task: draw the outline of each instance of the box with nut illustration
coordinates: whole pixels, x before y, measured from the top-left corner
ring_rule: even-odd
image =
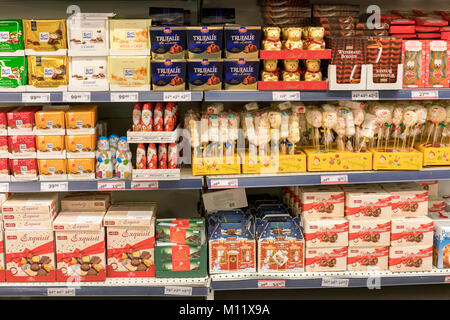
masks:
[[[65,114],[63,110],[40,110],[35,113],[36,133],[38,135],[65,135]]]
[[[53,222],[53,229],[55,232],[56,242],[56,257],[57,261],[56,276],[56,281],[104,281],[106,277],[105,240],[105,232],[102,223],[104,212],[60,212]]]
[[[391,229],[391,221],[388,219],[365,219],[349,220],[349,228],[348,239],[350,247],[382,247],[390,245]]]
[[[368,152],[355,152],[331,150],[317,150],[316,148],[303,148],[307,156],[307,171],[355,171],[372,170],[372,153]]]
[[[65,55],[67,51],[66,22],[67,21],[60,19],[62,20],[23,20],[23,27],[25,35],[25,55]]]
[[[384,184],[381,186],[391,194],[392,217],[408,217],[423,216],[427,215],[428,211],[428,191],[424,190],[421,186],[414,182],[404,183],[400,184],[394,183],[388,184]]]
[[[305,256],[305,271],[309,272],[322,271],[345,271],[347,266],[348,246],[340,247],[316,248],[310,248],[309,249],[307,245]]]
[[[423,156],[422,152],[412,148],[407,150],[406,149],[395,151],[394,153],[392,149],[370,149],[373,154],[373,170],[421,170],[423,165]]]
[[[32,230],[5,230],[5,244],[6,278],[7,282],[52,282],[56,280],[55,273],[55,258],[54,235],[52,230]]]
[[[110,88],[111,91],[150,91],[150,56],[108,56],[108,73]]]
[[[119,203],[110,207],[104,218],[103,223],[107,231],[107,277],[155,277],[155,255],[154,251],[155,243],[155,231],[156,203]]]
[[[10,155],[15,158],[21,158],[36,157],[36,147],[35,136],[31,135],[20,135],[16,136],[8,136],[8,147]]]
[[[64,140],[65,136],[63,135],[58,135],[54,136],[50,135],[36,135],[37,158],[40,159],[63,159],[66,157],[65,142]]]
[[[7,116],[8,131],[8,135],[25,134],[27,133],[32,134],[35,127],[35,112],[39,111],[42,108],[39,106],[23,106],[15,108],[8,111]]]
[[[340,217],[344,217],[344,193],[340,186],[306,186],[301,188],[300,196],[301,200],[301,213],[302,217],[307,218],[334,217],[338,218]]]
[[[38,163],[39,179],[44,181],[67,180],[67,176],[66,171],[67,168],[66,159],[37,159]]]
[[[433,249],[433,265],[440,269],[446,269],[450,268],[450,224],[448,221],[442,222],[436,222],[435,220],[434,226]]]
[[[433,249],[431,245],[413,245],[415,246],[397,247],[391,246],[389,252],[389,270],[393,272],[403,272],[426,271],[432,271],[432,251]]]
[[[97,121],[97,105],[80,105],[76,106],[70,106],[68,110],[65,113],[65,121],[68,135],[87,134],[94,134]]]
[[[241,174],[241,166],[240,161],[238,156],[230,157],[196,157],[192,156],[192,173],[194,176],[203,175],[216,175]]]
[[[348,239],[349,223],[345,218],[309,218],[301,220],[305,241],[306,247],[309,248],[331,247],[348,246]]]
[[[67,91],[68,79],[68,60],[67,56],[28,56],[28,82],[27,91]]]
[[[391,246],[395,247],[406,246],[415,246],[419,245],[431,246],[433,242],[433,221],[428,217],[425,216],[421,217],[410,217],[396,218],[392,219],[391,226]]]
[[[97,140],[97,135],[65,135],[65,144],[67,152],[67,158],[91,158],[95,157],[95,153]]]
[[[150,55],[150,46],[149,31],[151,23],[151,19],[109,19],[110,55]]]
[[[37,158],[30,158],[28,159],[10,159],[9,164],[12,176],[11,179],[14,181],[30,181],[37,180],[38,167],[37,166]]]
[[[93,158],[86,159],[85,157],[80,159],[76,158],[77,159],[67,159],[67,168],[68,180],[95,180],[95,159]]]
[[[2,56],[24,56],[24,34],[22,20],[0,20],[0,31],[2,34],[2,40],[0,44],[0,51]]]
[[[1,70],[0,77],[0,92],[10,92],[25,91],[28,80],[28,73],[27,58],[22,56],[23,57],[10,57],[2,56],[0,59]],[[6,42],[4,41],[0,41],[0,47]],[[3,55],[3,52],[0,52],[0,55]],[[4,33],[0,31],[0,34]]]
[[[449,156],[450,158],[450,147],[448,146],[438,144],[434,146],[431,144],[420,144],[415,147],[423,153],[423,166],[444,165],[449,165],[450,163]]]
[[[349,247],[348,251],[347,266],[347,271],[356,271],[379,270],[388,270],[389,247]]]
[[[242,173],[246,174],[255,173],[285,173],[302,172],[306,172],[306,155],[302,151],[298,150],[295,154],[291,155],[287,154],[281,154],[277,157],[273,156],[259,157],[261,156],[251,157],[249,156],[248,152],[244,152],[244,159],[242,165]]]
[[[390,194],[378,185],[366,185],[355,187],[350,185],[348,186],[343,186],[345,193],[345,206],[344,210],[345,216],[349,219],[361,220],[362,219],[380,219],[378,218],[390,219],[392,215],[391,199],[392,199]]]

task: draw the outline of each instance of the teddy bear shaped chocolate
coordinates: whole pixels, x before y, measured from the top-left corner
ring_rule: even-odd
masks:
[[[301,75],[299,67],[299,63],[297,59],[284,59],[283,61],[282,80],[285,81],[300,81],[301,77]]]
[[[277,67],[278,63],[278,60],[273,59],[269,59],[267,60],[263,60],[263,70],[261,73],[261,77],[262,81],[279,81],[279,68]]]
[[[321,66],[321,61],[318,59],[307,59],[306,61],[305,59],[306,70],[304,76],[304,80],[307,81],[322,81],[322,74],[320,66]]]
[[[53,264],[52,266],[51,263],[51,258],[47,256],[43,256],[41,257],[37,255],[35,255],[30,258],[22,258],[21,263],[21,267],[22,269],[27,275],[32,276],[47,276],[50,271],[54,270]]]
[[[130,271],[147,271],[147,270],[153,263],[151,259],[151,254],[147,251],[142,251],[136,250],[131,253],[123,253],[122,256],[122,265]]]
[[[301,40],[302,36],[302,28],[296,27],[291,27],[289,28],[285,28],[286,39],[282,44],[282,48],[290,50],[295,49],[303,49],[303,41]]]
[[[324,32],[324,27],[309,27],[308,32],[307,46],[307,50],[321,50],[325,49]]]
[[[263,30],[265,39],[262,42],[262,46],[263,50],[281,50],[281,46],[280,35],[281,29],[278,27],[267,27],[263,28]]]
[[[100,271],[104,269],[104,267],[101,263],[101,257],[85,255],[80,258],[78,257],[72,257],[70,264],[70,268],[73,272],[77,273],[81,276],[93,276],[97,275]]]

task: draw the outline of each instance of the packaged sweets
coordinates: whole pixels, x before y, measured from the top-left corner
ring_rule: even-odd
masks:
[[[397,81],[398,75],[397,69],[399,64],[401,64],[402,50],[402,39],[391,37],[369,37],[367,40],[367,52],[366,63],[373,65],[373,83],[394,83]]]
[[[190,59],[206,58],[209,59],[220,59],[222,56],[223,30],[223,27],[219,26],[214,26],[210,27],[204,26],[197,26],[195,27],[187,27],[186,30],[188,57]]]
[[[316,248],[306,248],[305,255],[305,271],[309,272],[334,271],[345,271],[347,267],[348,246],[343,247],[338,247]]]
[[[19,135],[15,136],[8,136],[8,145],[9,151],[11,155],[24,156],[28,154],[36,152],[35,136],[31,135]]]
[[[65,119],[67,129],[74,130],[75,135],[78,129],[80,133],[85,129],[91,129],[95,128],[97,120],[97,105],[71,105],[65,113]]]
[[[36,136],[36,146],[38,153],[38,158],[40,158],[40,154],[49,155],[62,155],[65,149],[64,136],[60,135],[43,135],[39,136],[40,135]]]
[[[35,113],[35,117],[36,129],[39,130],[62,129],[65,129],[65,115],[64,111],[60,110],[42,110]]]
[[[446,269],[450,268],[450,253],[449,251],[450,247],[449,242],[450,244],[450,226],[449,222],[445,221],[446,222],[435,222],[434,226],[433,249],[433,265],[440,269]]]
[[[61,201],[61,211],[73,211],[71,212],[80,211],[99,211],[106,212],[111,203],[111,195],[108,193],[73,193],[65,196]]]
[[[172,60],[168,59],[166,60],[154,60],[151,62],[152,82],[152,89],[156,91],[181,91],[185,90],[186,74],[186,60]]]
[[[0,20],[0,56],[24,56],[24,35],[22,21],[20,20]]]
[[[69,70],[69,91],[108,91],[109,87],[107,71],[107,57],[70,57]]]
[[[38,168],[39,172],[40,180],[50,180],[63,179],[67,179],[66,172],[66,159],[38,159]]]
[[[37,166],[37,162],[35,158],[31,158],[29,159],[10,159],[10,167],[12,175],[13,176],[15,180],[36,180],[37,178],[37,173],[38,169]]]
[[[257,90],[257,81],[259,73],[259,60],[245,60],[241,58],[237,60],[224,60],[224,67],[225,90]]]
[[[347,266],[347,270],[351,271],[380,270],[388,270],[388,265],[389,247],[367,247],[357,248],[351,247],[348,249]]]
[[[225,47],[224,49],[226,58],[236,58],[257,59],[259,55],[260,42],[261,32],[261,26],[249,26],[229,25],[225,25],[224,30],[224,35]]]
[[[0,158],[0,181],[9,181],[10,168],[9,163],[9,159],[7,158]]]
[[[141,91],[150,91],[150,75],[149,71],[150,61],[150,57],[146,56],[110,56],[108,62],[108,71],[110,87],[110,91],[122,91],[126,90]]]
[[[67,21],[68,54],[68,56],[109,56],[109,30],[108,17],[113,16],[113,14],[101,14],[95,13],[91,14],[87,13],[82,13],[72,16]]]
[[[404,40],[403,43],[402,57],[403,69],[403,88],[414,88],[423,87],[424,83],[425,77],[423,76],[425,68],[426,48],[425,41],[415,40]]]
[[[26,55],[65,55],[67,51],[66,24],[66,20],[23,20],[23,25],[25,33],[25,51]]]
[[[430,40],[428,43],[426,62],[428,72],[426,74],[425,83],[425,87],[441,88],[445,88],[449,87],[449,77],[448,56],[448,49],[449,43],[445,40]]]
[[[35,113],[40,110],[41,107],[35,106],[22,106],[20,107],[14,108],[8,111],[7,114],[8,131],[9,135],[13,135],[12,133],[20,132],[21,134],[26,132],[32,134],[35,126]]]
[[[202,60],[189,60],[187,64],[188,71],[189,85],[189,90],[222,90],[223,60],[212,60],[204,59]]]
[[[431,245],[412,245],[414,246],[400,247],[390,247],[389,254],[389,270],[393,272],[400,272],[423,271],[432,271],[432,253],[433,249]]]
[[[65,135],[65,142],[66,148],[68,153],[74,153],[72,154],[90,152],[94,152],[96,147],[97,135]],[[72,155],[68,154],[69,159],[77,155]]]
[[[79,159],[78,157],[73,159],[67,159],[67,172],[69,180],[78,180],[95,179],[95,158],[87,158],[89,159],[83,158]]]
[[[25,91],[25,87],[27,84],[27,72],[28,74],[27,65],[27,58],[22,56],[18,57],[7,56],[5,57],[0,57],[0,91]],[[0,40],[0,44],[2,43]]]
[[[151,19],[116,19],[109,21],[110,41],[110,55],[150,55],[149,29],[151,24]]]
[[[186,32],[185,27],[172,27],[166,26],[164,27],[152,27],[150,30],[151,45],[152,59],[156,60],[163,59],[185,59],[186,43]]]
[[[68,66],[68,61],[67,56],[28,56],[28,76],[29,82],[28,90],[44,89],[47,90],[51,89],[60,90],[66,90],[68,82],[67,70]]]

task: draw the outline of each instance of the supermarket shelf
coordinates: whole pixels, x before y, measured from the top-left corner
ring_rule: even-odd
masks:
[[[207,286],[208,282],[208,278],[196,278],[186,279],[180,278],[166,279],[144,278],[109,278],[104,282],[85,282],[77,283],[73,282],[69,283],[64,282],[36,283],[0,283],[0,296],[17,297],[51,296],[55,297],[70,296],[153,296],[159,297],[163,296],[170,297],[186,297],[190,296],[195,297],[206,297],[208,290]]]
[[[337,176],[334,178],[346,178],[349,184],[366,183],[402,182],[411,181],[444,180],[450,180],[450,168],[446,167],[435,167],[431,168],[425,168],[420,171],[364,171],[342,172],[311,172],[286,174],[259,174],[207,176],[208,189],[237,188],[276,187],[285,186],[308,185],[322,185],[323,176]]]
[[[23,101],[23,93],[4,92],[0,92],[0,103],[9,103],[34,102],[38,103],[43,102],[98,102],[96,103],[105,102],[130,102],[137,101],[133,98],[133,94],[138,93],[138,101],[147,102],[155,102],[172,100],[169,96],[175,99],[173,100],[187,101],[202,101],[203,97],[203,91],[190,91],[176,92],[174,96],[174,92],[149,91],[135,92],[115,92],[118,94],[130,94],[129,96],[117,97],[112,99],[111,96],[112,92],[106,91],[104,92],[92,92],[88,93],[88,99],[84,94],[77,92],[71,92],[75,96],[68,100],[63,98],[63,92],[52,92],[48,93],[38,92],[34,93],[28,92],[24,95],[35,95],[30,101]],[[50,101],[45,101],[44,96],[49,94],[50,98]],[[177,97],[183,93],[183,98]],[[76,95],[80,93],[80,97]],[[188,95],[184,95],[186,92]],[[164,98],[166,94],[166,99]]]
[[[414,89],[392,90],[378,90],[358,91],[358,93],[370,92],[373,100],[373,91],[377,92],[379,100],[411,100],[413,95],[417,98],[421,98],[416,96],[417,92],[423,93],[423,99],[450,99],[450,89],[439,89]],[[205,91],[204,94],[205,101],[273,101],[277,100],[277,91]],[[287,99],[305,101],[319,101],[342,100],[352,100],[353,92],[357,91],[300,91],[299,97],[295,95],[291,95],[292,98]],[[437,91],[438,96],[433,95]],[[361,100],[365,100],[363,97]]]
[[[50,192],[65,191],[97,191],[102,189],[101,184],[104,182],[112,184],[105,186],[110,187],[117,191],[136,190],[146,190],[150,189],[167,190],[196,189],[201,189],[203,184],[203,177],[194,177],[188,172],[191,170],[181,169],[181,180],[164,181],[160,181],[156,184],[147,184],[141,181],[137,182],[130,180],[111,179],[107,180],[53,181],[6,182],[0,182],[0,189],[11,192],[37,192],[46,191]],[[65,186],[63,185],[67,183],[67,190],[64,190]],[[115,187],[112,185],[114,182],[118,183]],[[140,183],[139,187],[134,183]],[[54,183],[53,187],[48,185]]]
[[[371,288],[387,286],[430,284],[439,284],[450,283],[450,270],[446,269],[434,269],[429,272],[409,272],[395,273],[388,271],[356,271],[334,272],[308,272],[289,274],[272,274],[244,273],[217,275],[211,275],[211,288],[214,290],[241,290],[264,289],[274,288],[279,289],[305,289],[331,287],[366,287]]]

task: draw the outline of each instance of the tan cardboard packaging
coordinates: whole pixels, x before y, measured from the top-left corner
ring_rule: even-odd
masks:
[[[305,272],[324,271],[345,271],[347,266],[347,249],[349,249],[345,246],[343,247],[321,248],[306,248],[305,261]]]
[[[391,221],[388,219],[350,219],[349,222],[349,233],[348,238],[350,247],[381,247],[390,245]]]
[[[391,226],[391,246],[395,247],[404,246],[431,246],[433,243],[433,221],[428,217],[406,217],[404,218],[396,218],[392,219]]]
[[[302,216],[306,218],[333,217],[344,217],[344,193],[340,187],[336,186],[308,186],[306,187],[302,187],[301,194]]]
[[[392,217],[412,217],[423,216],[427,215],[428,207],[428,191],[422,189],[417,183],[411,182],[412,183],[392,184],[386,184],[382,185],[384,189],[390,193],[392,197],[391,203],[392,205]]]
[[[101,194],[92,194],[83,193],[79,194],[70,194],[65,196],[61,201],[61,211],[99,211],[106,212],[111,203],[111,198],[110,194],[103,193]]]
[[[374,189],[368,190],[364,190],[346,191],[345,196],[345,216],[349,219],[372,219],[377,218],[390,219],[392,210],[391,207],[391,197],[389,193],[383,190],[374,187]]]
[[[304,235],[306,248],[331,247],[348,246],[348,221],[343,218],[319,218],[317,219],[303,219],[301,223],[304,229]]]
[[[347,266],[347,270],[352,271],[380,270],[388,270],[389,247],[387,246],[385,247],[349,247],[348,251]]]
[[[19,213],[22,214],[27,213],[40,214],[45,215],[51,219],[55,214],[58,210],[58,194],[44,193],[35,194],[31,193],[32,194],[15,194],[3,203],[2,208],[2,214],[15,214]]]
[[[419,246],[399,247],[390,247],[389,256],[389,270],[393,272],[423,271],[432,271],[432,246],[427,246],[417,245]]]

